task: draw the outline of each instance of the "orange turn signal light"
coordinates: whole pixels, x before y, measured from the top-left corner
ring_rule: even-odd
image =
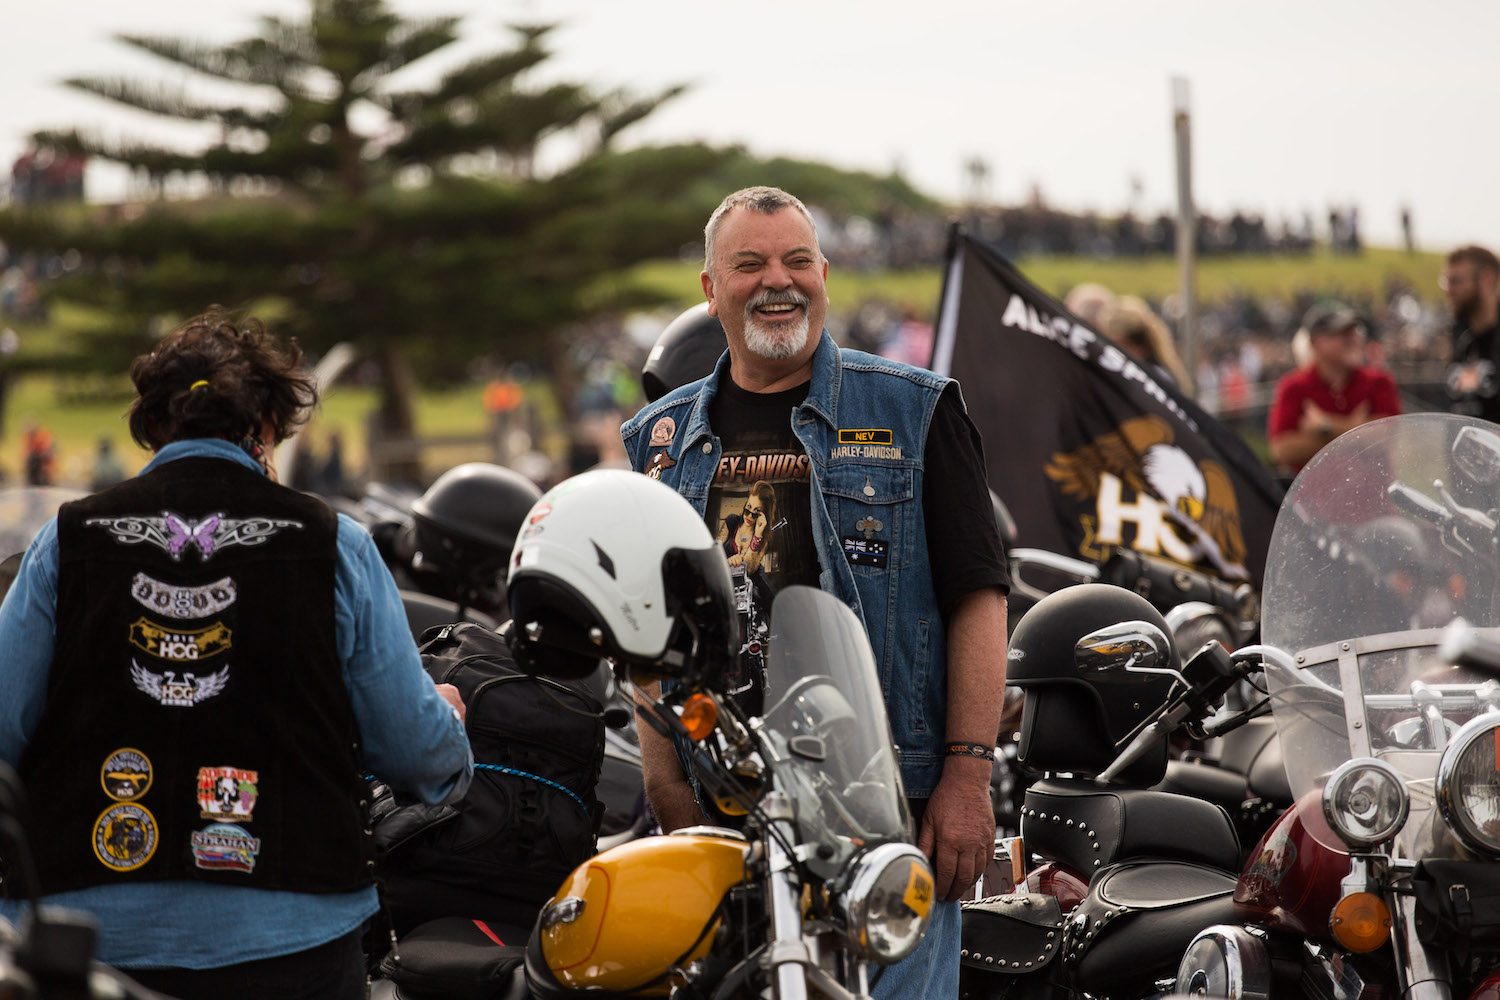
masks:
[[[1365,953],[1375,951],[1389,940],[1392,922],[1389,908],[1380,896],[1367,892],[1356,892],[1344,897],[1333,908],[1330,923],[1331,932],[1337,942],[1351,952]]]
[[[683,705],[680,720],[690,738],[695,741],[701,741],[711,734],[717,721],[717,704],[712,698],[701,693],[695,693],[686,700]]]

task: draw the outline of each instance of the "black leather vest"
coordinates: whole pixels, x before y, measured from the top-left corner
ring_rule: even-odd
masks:
[[[337,521],[329,507],[233,462],[200,456],[182,459],[60,509],[56,644],[45,710],[19,768],[34,812],[34,848],[44,893],[125,882],[182,879],[314,893],[348,891],[369,883],[356,726],[335,643],[334,599]]]

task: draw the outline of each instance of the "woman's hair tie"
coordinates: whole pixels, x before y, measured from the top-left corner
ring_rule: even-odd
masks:
[[[192,383],[189,391],[194,391],[200,388],[209,386],[210,384],[207,380],[201,379]]]

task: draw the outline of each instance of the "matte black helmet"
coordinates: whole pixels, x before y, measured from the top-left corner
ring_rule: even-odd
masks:
[[[527,512],[542,493],[529,479],[514,471],[491,463],[466,463],[444,473],[412,505],[415,547],[420,556],[420,568],[437,571],[460,589],[493,587],[502,575]]]
[[[1170,675],[1081,668],[1076,651],[1079,640],[1105,627],[1138,620],[1157,628],[1166,639],[1167,658],[1155,667],[1178,667],[1165,618],[1145,598],[1125,588],[1104,584],[1081,584],[1050,594],[1025,613],[1011,637],[1006,682],[1024,689],[1026,696],[1019,751],[1021,762],[1038,769],[1098,773],[1113,760],[1118,746],[1139,724],[1164,703],[1174,679]],[[1153,783],[1148,772],[1165,769],[1165,740],[1160,754],[1150,755],[1125,774],[1130,779]]]
[[[727,338],[719,318],[709,316],[707,302],[692,306],[667,325],[651,350],[641,373],[642,387],[648,402],[653,402],[675,389],[709,375],[727,346]]]

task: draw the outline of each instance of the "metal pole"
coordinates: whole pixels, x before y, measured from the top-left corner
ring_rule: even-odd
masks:
[[[1189,81],[1183,77],[1173,77],[1171,83],[1173,100],[1178,204],[1176,249],[1179,268],[1179,292],[1182,303],[1181,319],[1178,333],[1182,358],[1191,382],[1195,383],[1197,374],[1196,232],[1196,217],[1192,195],[1191,119],[1189,107]],[[1192,384],[1182,387],[1189,396],[1197,397]]]

